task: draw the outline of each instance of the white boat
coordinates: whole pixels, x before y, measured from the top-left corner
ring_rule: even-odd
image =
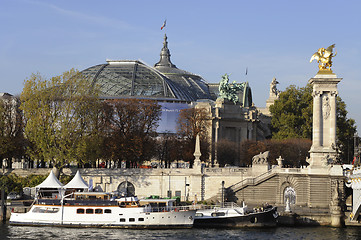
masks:
[[[204,205],[198,206],[197,212],[195,216],[194,227],[232,228],[247,227],[273,227],[277,224],[276,220],[278,216],[277,207],[265,206],[258,208],[250,210],[243,202],[243,207],[239,207],[236,203],[224,203],[223,206],[210,206]]]
[[[175,206],[175,199],[170,199],[158,201],[155,199],[141,205],[140,201],[135,197],[125,197],[115,198],[111,193],[95,192],[76,192],[64,196],[60,199],[39,199],[35,202],[27,213],[12,213],[9,222],[12,225],[51,226],[80,227],[94,227],[137,228],[190,228],[193,226],[196,210],[190,210],[189,207],[181,207]]]

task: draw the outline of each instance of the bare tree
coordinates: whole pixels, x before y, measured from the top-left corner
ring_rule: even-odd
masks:
[[[237,143],[230,141],[226,139],[222,139],[218,141],[216,145],[217,149],[217,160],[220,165],[223,166],[227,164],[232,165],[239,165],[240,161],[239,155],[237,149]]]
[[[209,142],[207,128],[208,130],[209,119],[208,115],[205,109],[201,108],[190,108],[181,110],[177,123],[177,129],[178,135],[184,139],[183,160],[192,162],[194,158],[193,153],[194,153],[196,137],[199,133],[201,142],[201,151],[202,153],[201,160],[206,161],[209,156],[210,143]]]

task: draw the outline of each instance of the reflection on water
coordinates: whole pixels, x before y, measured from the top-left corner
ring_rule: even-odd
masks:
[[[288,228],[284,227],[261,229],[197,229],[145,230],[111,229],[83,228],[32,227],[11,226],[7,225],[0,225],[0,239],[7,239],[69,239],[73,240],[80,239],[145,239],[150,240],[154,239],[158,240],[163,239],[240,239],[244,240],[251,239],[298,239],[311,240],[316,239],[318,240],[323,239],[327,240],[340,239],[350,240],[357,239],[361,239],[361,228],[336,228],[320,227],[298,228]]]

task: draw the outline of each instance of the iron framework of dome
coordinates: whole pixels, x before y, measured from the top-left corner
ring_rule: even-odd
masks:
[[[100,89],[102,98],[121,98],[128,97],[145,98],[157,100],[191,102],[201,99],[215,99],[210,93],[207,82],[202,77],[177,68],[170,60],[170,54],[167,45],[167,37],[165,36],[160,60],[153,68],[140,61],[122,60],[117,61],[107,60],[107,64],[102,64],[91,67],[82,71],[82,74],[90,81],[92,85],[97,85]]]

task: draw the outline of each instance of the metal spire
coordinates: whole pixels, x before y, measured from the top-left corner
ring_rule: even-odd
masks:
[[[160,58],[159,62],[154,65],[154,67],[167,67],[176,68],[176,66],[175,65],[171,63],[170,56],[171,56],[170,52],[168,48],[167,36],[165,33],[164,38],[163,47],[160,54]]]

